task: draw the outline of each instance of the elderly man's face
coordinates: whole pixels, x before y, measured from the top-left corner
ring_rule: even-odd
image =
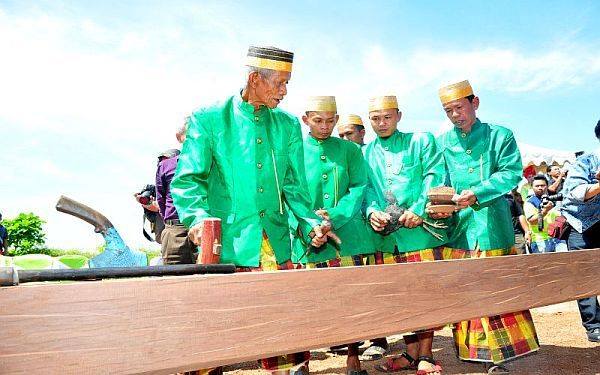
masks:
[[[401,113],[396,109],[383,109],[385,110],[371,111],[369,114],[369,119],[374,130],[377,135],[382,138],[386,138],[391,136],[395,131],[397,129],[397,125],[401,118]]]
[[[458,128],[462,130],[469,131],[476,120],[476,111],[479,105],[479,98],[474,96],[472,102],[465,98],[463,98],[451,101],[443,105],[444,110],[449,120]]]
[[[309,112],[305,115],[301,117],[303,121],[308,127],[309,125],[311,135],[316,139],[322,140],[326,139],[330,137],[336,122],[339,116],[334,112]]]
[[[338,125],[338,134],[340,138],[345,139],[360,145],[364,143],[365,130],[357,125],[351,124],[345,124],[341,125]]]
[[[260,75],[258,77],[255,88],[255,92],[258,102],[272,109],[277,107],[287,93],[287,85],[291,77],[291,72],[273,71],[269,77],[265,78]]]

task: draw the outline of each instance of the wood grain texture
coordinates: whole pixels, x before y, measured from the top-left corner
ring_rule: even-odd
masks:
[[[89,374],[166,373],[240,362],[272,355],[350,342],[440,325],[461,320],[531,308],[600,294],[600,250],[585,250],[576,252],[364,267],[223,275],[189,276],[22,286],[0,288],[0,373]]]

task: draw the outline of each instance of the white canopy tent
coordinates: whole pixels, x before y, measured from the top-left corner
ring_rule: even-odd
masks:
[[[571,163],[575,161],[575,152],[556,150],[527,144],[522,142],[517,142],[521,153],[523,165],[525,167],[532,165],[539,167],[544,165],[548,166],[554,164],[562,166],[566,163]]]

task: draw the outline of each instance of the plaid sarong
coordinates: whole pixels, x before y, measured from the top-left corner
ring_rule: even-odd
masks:
[[[281,264],[277,264],[273,249],[269,242],[267,234],[263,231],[263,240],[261,246],[260,263],[259,267],[238,267],[235,272],[255,272],[264,271],[287,270],[292,270],[298,268],[289,260]],[[259,361],[263,369],[270,371],[284,370],[288,370],[293,368],[297,368],[303,365],[308,365],[310,357],[310,352],[308,351],[296,353],[276,356],[262,359]]]
[[[342,267],[359,266],[363,266],[364,264],[363,260],[363,256],[359,255],[351,256],[339,256],[339,253],[336,258],[323,262],[312,263],[308,262],[305,267],[309,269],[314,268],[325,268]]]
[[[457,356],[462,360],[484,362],[502,363],[534,352],[539,349],[539,343],[533,321],[529,310],[464,321],[455,324],[453,331]],[[517,249],[513,247],[505,249],[496,249],[484,251],[478,250],[450,249],[452,253],[449,259],[476,258],[510,255],[518,255]]]

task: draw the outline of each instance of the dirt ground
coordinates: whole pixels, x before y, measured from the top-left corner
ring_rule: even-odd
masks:
[[[600,345],[588,341],[581,323],[575,301],[531,310],[533,316],[541,345],[540,352],[505,365],[513,374],[600,374]],[[486,374],[482,364],[460,362],[455,356],[452,340],[452,333],[448,327],[436,333],[433,345],[434,357],[443,364],[444,374]],[[342,355],[334,355],[324,349],[311,351],[310,373],[319,375],[338,374],[344,375],[346,357]],[[224,370],[230,374],[241,375],[252,375],[265,374],[259,368],[256,362],[248,362],[232,366],[228,366]],[[400,336],[394,336],[387,339],[392,342],[390,355],[397,355],[405,349]],[[381,361],[363,362],[363,366],[371,375],[382,374],[372,367]],[[398,374],[414,374],[414,371],[403,371]]]

